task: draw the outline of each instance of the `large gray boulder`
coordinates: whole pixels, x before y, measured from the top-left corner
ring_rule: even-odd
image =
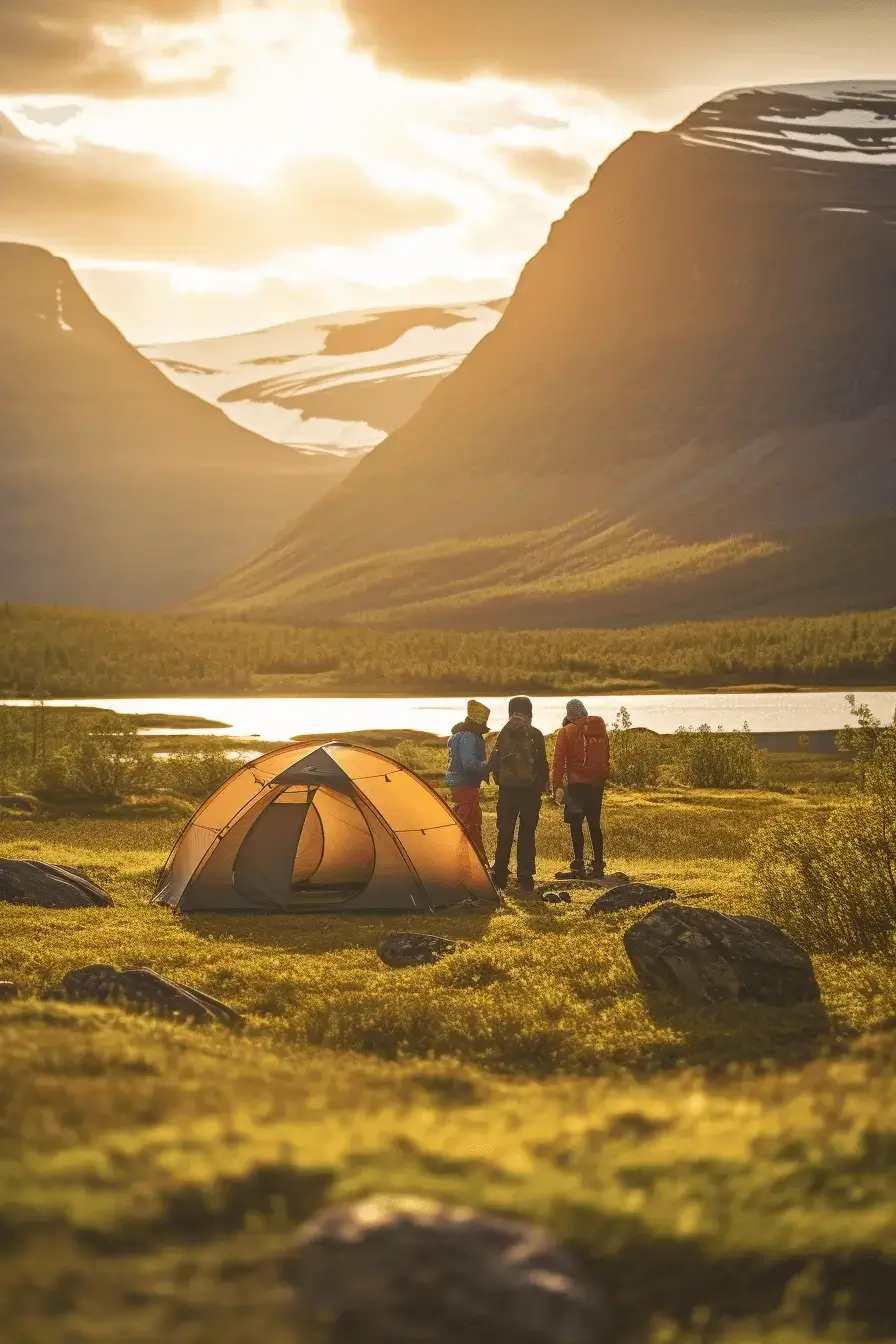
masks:
[[[304,1311],[329,1326],[332,1344],[511,1344],[602,1344],[610,1338],[609,1313],[602,1293],[586,1279],[576,1259],[543,1230],[531,1225],[423,1200],[379,1197],[325,1210],[305,1225],[285,1266],[286,1275],[299,1290]]]
[[[644,991],[668,993],[690,1002],[715,1002],[743,1000],[778,1006],[815,1002],[821,997],[810,958],[793,940],[770,922],[750,916],[731,917],[709,910],[666,904],[648,914],[624,934],[624,945]]]
[[[94,1003],[131,1008],[172,1019],[203,1025],[218,1023],[231,1027],[240,1027],[243,1018],[233,1009],[201,991],[167,979],[144,967],[119,970],[106,964],[74,969],[66,974],[61,982],[45,994],[47,999],[75,1003]]]
[[[452,940],[441,936],[416,933],[394,932],[382,937],[377,949],[380,959],[391,968],[402,968],[432,964],[455,950],[457,944]]]
[[[112,898],[97,886],[84,874],[77,870],[38,861],[21,861],[0,859],[0,901],[13,904],[57,908],[107,907],[113,905]]]
[[[674,900],[678,897],[673,889],[641,883],[626,883],[614,887],[595,899],[589,909],[589,914],[613,913],[619,911]]]

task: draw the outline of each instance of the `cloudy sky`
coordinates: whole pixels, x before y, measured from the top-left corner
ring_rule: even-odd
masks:
[[[511,290],[521,267],[609,150],[639,126],[663,128],[724,87],[818,79],[895,77],[896,53],[896,0],[264,0],[0,0],[0,237],[43,244],[70,258],[96,301],[134,340],[152,342],[256,327],[301,316],[380,304],[501,296]]]

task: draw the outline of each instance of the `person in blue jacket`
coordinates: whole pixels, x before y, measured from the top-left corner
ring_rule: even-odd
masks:
[[[486,861],[482,829],[482,813],[480,801],[480,789],[488,774],[487,754],[485,745],[490,708],[472,698],[468,703],[466,719],[454,726],[448,742],[449,757],[446,781],[451,793],[454,811],[482,859]]]

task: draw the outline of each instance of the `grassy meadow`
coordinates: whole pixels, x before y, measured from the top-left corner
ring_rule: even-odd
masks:
[[[302,694],[583,693],[603,691],[788,686],[847,687],[896,685],[896,610],[817,617],[783,617],[658,625],[630,629],[484,630],[479,631],[393,630],[371,626],[323,624],[305,628],[248,621],[151,614],[130,614],[6,604],[0,605],[0,698],[194,694]]]
[[[621,1342],[896,1339],[896,1031],[896,968],[892,953],[815,952],[822,1007],[776,1010],[734,1005],[694,1011],[642,996],[621,943],[637,912],[591,919],[584,890],[565,908],[521,904],[511,891],[500,909],[424,916],[198,916],[178,918],[147,903],[159,868],[183,823],[184,805],[163,797],[81,811],[0,812],[0,855],[81,866],[116,898],[114,909],[55,911],[0,905],[0,977],[18,982],[24,998],[0,1009],[0,1239],[0,1313],[11,1344],[186,1344],[306,1341],[287,1279],[295,1225],[325,1201],[379,1191],[420,1193],[536,1219],[576,1246],[611,1294]],[[674,887],[684,901],[731,913],[764,913],[749,861],[756,836],[777,817],[802,825],[848,805],[850,780],[842,759],[769,757],[760,788],[686,789],[665,775],[658,788],[610,791],[606,809],[608,866]],[[39,996],[69,968],[95,962],[147,966],[220,996],[247,1016],[243,1034],[177,1027],[117,1011],[42,1003]],[[458,952],[433,966],[395,972],[381,965],[374,950],[385,929],[435,931],[459,939]],[[539,832],[539,878],[548,879],[569,856],[560,812],[546,804]],[[429,775],[441,768],[441,750],[419,742],[392,749]],[[486,790],[487,841],[494,841],[494,793]]]

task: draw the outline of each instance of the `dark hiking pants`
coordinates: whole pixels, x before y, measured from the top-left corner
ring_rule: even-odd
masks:
[[[601,814],[604,788],[603,784],[569,783],[567,790],[569,802],[568,823],[570,827],[574,856],[574,865],[578,868],[584,868],[584,827],[587,822],[591,839],[596,873],[602,874],[604,867],[603,838],[601,826]]]
[[[532,788],[499,788],[497,808],[497,829],[498,833],[495,862],[493,872],[496,885],[506,886],[517,823],[519,827],[517,842],[517,876],[521,883],[526,884],[533,882],[535,871],[535,840],[542,799],[541,789],[537,786]]]

